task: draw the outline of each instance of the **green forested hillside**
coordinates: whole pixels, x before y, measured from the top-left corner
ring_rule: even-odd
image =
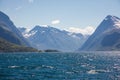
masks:
[[[17,45],[9,42],[1,38],[0,39],[0,52],[37,52],[38,50],[30,47],[26,47]]]

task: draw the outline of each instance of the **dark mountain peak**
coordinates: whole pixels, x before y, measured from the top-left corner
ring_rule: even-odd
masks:
[[[39,27],[41,26],[37,25],[32,29],[36,29],[37,30],[41,28]]]
[[[42,31],[40,30],[46,29],[46,27],[37,25],[30,31]]]
[[[117,24],[120,22],[120,18],[119,18],[115,16],[110,15],[106,16],[104,20],[103,20],[95,31],[94,34],[99,35],[100,33],[104,33],[103,32],[108,30],[117,28],[116,25]]]
[[[112,15],[107,15],[109,16],[105,16],[107,17],[103,20],[111,21],[115,22],[120,20],[120,18]]]
[[[107,15],[106,18],[111,18],[115,16],[112,15]]]
[[[46,28],[50,28],[50,26],[46,25],[37,25],[33,28],[36,29]]]

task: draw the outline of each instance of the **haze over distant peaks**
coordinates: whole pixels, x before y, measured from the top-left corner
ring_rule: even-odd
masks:
[[[64,30],[60,30],[56,28],[49,26],[45,27],[47,26],[40,26],[38,25],[36,26],[31,30],[27,33],[23,35],[31,42],[32,46],[38,49],[43,49],[41,50],[50,49],[54,49],[62,51],[73,51],[79,48],[79,46],[81,46],[85,41],[88,37],[89,36],[85,36],[79,33],[72,33]],[[22,33],[24,33],[23,31]]]

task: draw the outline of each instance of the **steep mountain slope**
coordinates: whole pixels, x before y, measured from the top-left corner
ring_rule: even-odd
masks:
[[[22,45],[22,43],[19,39],[18,36],[17,36],[7,28],[6,28],[2,25],[0,23],[0,37],[5,39],[10,42],[13,43],[20,45]]]
[[[56,50],[54,49],[61,51],[73,51],[77,49],[78,49],[79,46],[83,44],[82,43],[86,40],[86,37],[85,37],[81,34],[80,33],[78,34],[68,32],[63,30],[63,31],[56,28],[55,28],[48,26],[35,26],[33,29],[26,34],[24,36],[31,42],[32,46],[38,49],[42,49],[43,50],[48,49],[52,49]]]
[[[84,50],[84,51],[88,50],[92,51],[99,50],[120,50],[120,18],[119,18],[115,16],[108,15],[101,23],[95,31],[88,39],[79,50]]]
[[[30,47],[20,46],[9,42],[1,38],[0,39],[0,52],[38,52],[38,50]]]
[[[19,44],[17,45],[22,45],[29,46],[29,44],[26,40],[22,35],[20,32],[13,23],[7,15],[0,11],[0,37],[12,43]]]

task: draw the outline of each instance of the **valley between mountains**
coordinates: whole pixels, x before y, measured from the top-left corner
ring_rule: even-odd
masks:
[[[106,16],[100,24],[92,35],[85,35],[81,33],[75,33],[64,30],[62,30],[55,28],[51,26],[46,25],[46,26],[37,25],[30,30],[28,32],[28,29],[24,27],[16,27],[9,17],[4,13],[0,11],[0,51],[3,52],[8,50],[8,52],[13,51],[11,52],[16,52],[16,51],[20,52],[21,51],[25,52],[28,51],[28,52],[42,50],[55,50],[65,52],[82,51],[119,51],[120,49],[120,18],[110,15]]]

